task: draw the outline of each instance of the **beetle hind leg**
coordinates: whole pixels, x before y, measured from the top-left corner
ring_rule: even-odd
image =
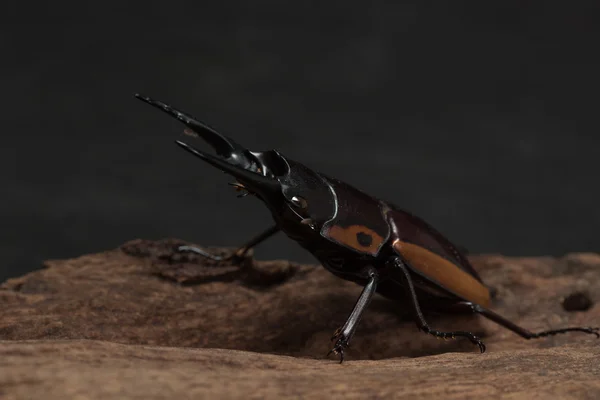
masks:
[[[600,328],[596,327],[573,327],[537,332],[532,332],[519,326],[502,316],[488,309],[471,302],[464,302],[456,304],[457,307],[470,309],[471,312],[479,314],[512,331],[525,339],[535,339],[570,332],[580,332],[594,335],[598,338],[600,338]]]
[[[427,323],[421,310],[411,277],[406,265],[400,258],[395,257],[391,262],[393,268],[401,272],[400,274],[407,290],[408,297],[413,309],[413,311],[418,328],[423,331],[436,337],[446,339],[454,339],[458,337],[464,337],[470,340],[471,342],[479,347],[481,353],[484,353],[486,349],[484,342],[478,337],[471,332],[461,331],[445,332],[433,329]]]
[[[536,333],[532,333],[532,335],[527,339],[532,339],[544,337],[563,333],[574,332],[581,332],[591,334],[595,334],[596,338],[600,338],[600,333],[599,335],[600,328],[596,327],[595,328],[589,327],[571,327],[569,328],[565,328],[561,329],[544,331]]]

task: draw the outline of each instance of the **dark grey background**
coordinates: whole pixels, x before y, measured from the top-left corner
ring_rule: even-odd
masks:
[[[0,43],[2,58],[2,144],[0,148],[2,183],[0,280],[39,268],[43,259],[66,258],[113,248],[133,238],[176,237],[204,244],[237,245],[270,224],[269,214],[256,199],[236,199],[224,176],[173,145],[182,126],[131,97],[137,90],[181,107],[255,150],[272,148],[415,212],[473,252],[499,252],[511,255],[559,255],[570,251],[600,251],[599,170],[599,26],[597,0],[582,2],[481,1],[295,2],[270,1],[176,2],[146,0],[126,2],[3,3]],[[257,249],[258,258],[285,257],[303,261],[313,259],[282,235]]]

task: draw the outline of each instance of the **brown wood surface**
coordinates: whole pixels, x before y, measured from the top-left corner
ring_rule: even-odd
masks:
[[[398,358],[375,361],[350,361],[341,365],[330,361],[306,359],[232,350],[180,348],[117,344],[103,341],[59,340],[60,341],[0,342],[0,398],[5,400],[40,399],[280,399],[457,399],[597,399],[600,394],[599,346],[572,345],[553,348],[495,352],[485,355],[448,353],[418,359]]]
[[[336,278],[322,268],[281,261],[246,263],[255,267],[240,270],[230,265],[203,261],[198,256],[173,254],[172,247],[186,243],[177,240],[152,241],[136,240],[118,249],[68,260],[48,261],[43,269],[0,284],[0,399],[86,399],[345,398],[468,399],[495,398],[518,399],[600,399],[600,341],[589,335],[577,333],[527,341],[483,318],[471,316],[427,316],[429,324],[436,329],[471,331],[484,339],[488,351],[482,355],[468,340],[439,340],[417,331],[408,311],[377,294],[363,317],[343,365],[325,357],[333,331],[343,323],[361,290],[360,286]],[[571,254],[564,257],[512,258],[492,255],[469,257],[486,282],[498,290],[491,307],[515,322],[535,331],[568,326],[600,324],[600,254]],[[562,298],[581,291],[593,302],[587,311],[569,312],[562,307]]]

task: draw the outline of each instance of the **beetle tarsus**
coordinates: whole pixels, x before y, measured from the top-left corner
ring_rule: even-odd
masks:
[[[566,328],[554,330],[545,331],[537,333],[534,333],[526,339],[533,339],[565,333],[572,332],[581,332],[595,335],[597,339],[600,338],[599,332],[600,328],[586,327],[573,327],[569,328]]]
[[[344,359],[344,350],[349,347],[348,339],[345,336],[341,335],[337,340],[333,348],[327,353],[327,357],[329,357],[332,353],[337,355],[338,353],[340,356],[340,364],[343,363]]]
[[[183,252],[192,252],[199,255],[214,261],[230,261],[234,263],[238,263],[242,261],[247,250],[243,252],[239,249],[226,256],[221,256],[210,253],[204,250],[194,246],[179,246],[176,251]]]
[[[341,348],[335,348],[329,351],[327,355],[328,358],[332,353],[337,355],[338,354],[340,355],[340,359],[339,363],[342,364],[344,360],[344,351],[343,347],[339,347]]]
[[[511,321],[493,311],[471,302],[463,302],[452,305],[452,309],[459,310],[464,310],[479,314],[512,331],[525,339],[535,339],[563,333],[574,332],[581,332],[595,335],[598,338],[600,338],[600,328],[596,327],[572,327],[545,331],[537,333],[532,332],[515,324]]]
[[[215,261],[221,261],[225,258],[221,256],[214,255],[199,248],[197,247],[184,245],[182,246],[177,247],[177,251],[180,252],[191,252],[197,254]]]
[[[473,344],[478,345],[481,353],[484,353],[486,349],[484,342],[478,337],[470,332],[460,331],[448,332],[444,332],[436,330],[432,330],[429,326],[426,325],[420,328],[420,329],[426,333],[430,334],[437,338],[446,340],[451,339],[456,339],[456,337],[465,337],[470,340]]]
[[[214,261],[229,261],[233,263],[241,263],[244,259],[247,252],[260,243],[277,233],[281,229],[276,225],[275,225],[255,236],[242,246],[228,255],[224,256],[216,255],[194,246],[179,246],[176,251],[185,252],[192,252]]]

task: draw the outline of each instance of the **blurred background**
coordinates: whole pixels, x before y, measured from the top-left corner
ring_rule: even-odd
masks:
[[[254,150],[278,149],[284,154],[412,211],[473,253],[501,253],[509,255],[557,255],[577,251],[600,251],[599,124],[597,115],[600,88],[598,47],[600,32],[598,2],[466,1],[283,2],[279,1],[182,2],[134,1],[6,3],[1,16],[2,86],[0,172],[3,183],[0,212],[0,281],[39,268],[44,259],[65,258],[111,249],[131,239],[175,237],[206,245],[236,246],[271,224],[270,215],[256,198],[237,199],[227,177],[178,148],[172,141],[181,137],[182,125],[132,97],[140,91],[187,111]],[[258,257],[314,262],[312,258],[281,233],[255,250]]]

